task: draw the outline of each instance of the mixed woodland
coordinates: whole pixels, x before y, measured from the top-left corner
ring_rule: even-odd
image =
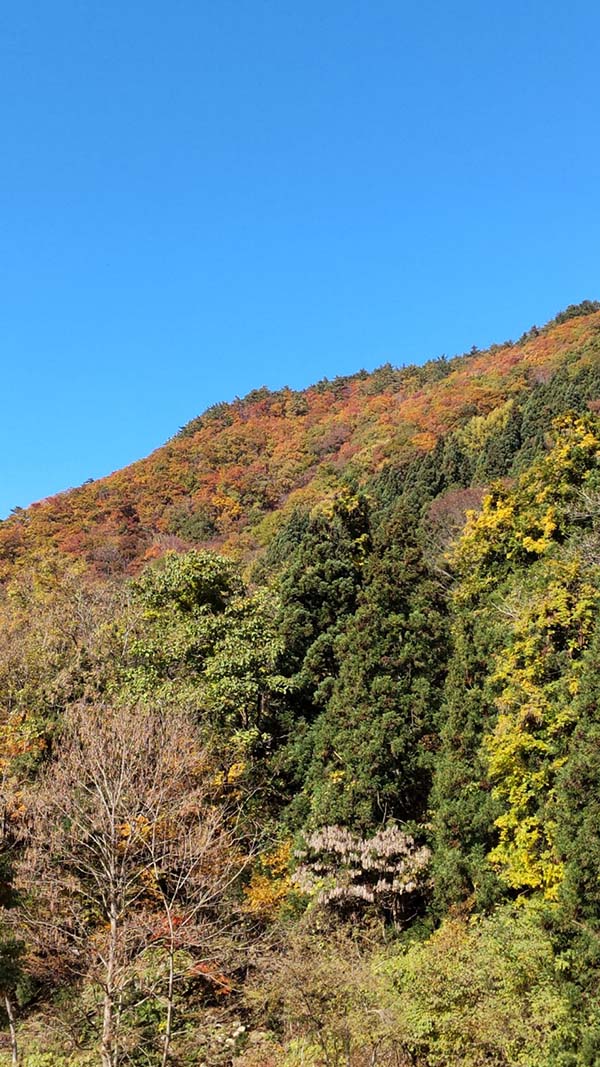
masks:
[[[0,1067],[600,1067],[600,304],[586,300],[518,339],[451,358],[322,381],[303,392],[261,390],[204,412],[148,458],[112,475],[14,512],[0,526]]]

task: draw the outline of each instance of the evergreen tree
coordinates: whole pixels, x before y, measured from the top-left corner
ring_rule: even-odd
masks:
[[[342,665],[330,702],[312,730],[312,756],[305,786],[310,802],[310,820],[313,825],[342,824],[368,831],[390,817],[404,821],[422,819],[427,806],[432,748],[444,667],[445,629],[443,588],[426,566],[413,524],[402,505],[376,535],[373,553],[366,567],[365,582],[358,599],[358,607],[336,649]]]
[[[455,612],[451,634],[452,652],[445,687],[440,719],[440,747],[436,754],[432,802],[435,837],[434,878],[438,906],[444,911],[453,903],[475,895],[483,906],[500,892],[497,879],[486,858],[495,841],[494,821],[500,810],[492,797],[485,759],[481,747],[485,728],[495,716],[493,701],[486,689],[486,679],[498,635],[484,613],[474,611],[472,605],[463,612]]]
[[[445,445],[443,439],[439,438],[431,451],[415,458],[408,468],[403,482],[401,495],[407,508],[415,517],[419,516],[423,508],[448,487],[442,465]],[[395,500],[401,494],[397,492]],[[394,503],[393,499],[385,502]]]
[[[561,887],[559,912],[554,914],[552,927],[557,955],[573,1022],[569,1042],[570,1058],[564,1061],[577,1067],[588,1067],[600,1061],[600,862],[600,623],[596,623],[595,632],[584,660],[579,694],[576,704],[576,725],[570,740],[569,754],[558,780],[556,803],[558,848],[564,868],[564,879]]]
[[[565,869],[562,900],[570,916],[594,930],[600,937],[600,622],[597,625],[585,659],[576,710],[577,723],[571,738],[568,758],[559,777],[558,794],[558,842]]]
[[[559,369],[548,381],[536,384],[520,405],[521,419],[520,431],[522,444],[515,458],[514,468],[518,472],[522,471],[544,451],[548,433],[553,419],[570,411],[581,413],[587,412],[589,402],[600,397],[600,369],[597,359],[593,362],[574,372],[572,367],[568,365]]]
[[[290,688],[299,714],[310,719],[327,703],[338,668],[336,643],[349,615],[355,610],[357,594],[362,581],[364,565],[370,546],[369,509],[365,498],[346,491],[337,496],[331,505],[313,515],[308,528],[280,581],[281,611],[281,635],[284,646],[281,662],[282,673],[290,679]]]
[[[474,468],[473,479],[474,483],[484,484],[507,475],[522,444],[522,435],[521,431],[522,417],[520,409],[514,406],[505,422],[496,429],[487,440]]]
[[[338,640],[355,608],[370,545],[369,508],[365,498],[344,491],[326,508],[312,516],[306,533],[293,555],[280,580],[280,636],[283,648],[278,666],[288,685],[287,704],[290,711],[290,734],[288,743],[282,748],[276,770],[293,798],[286,820],[293,826],[303,825],[308,814],[306,793],[303,788],[312,754],[312,726],[328,702],[339,668]]]
[[[441,471],[444,481],[444,486],[450,488],[463,488],[469,485],[472,479],[475,460],[475,456],[466,446],[458,434],[451,434],[445,439],[441,459]]]

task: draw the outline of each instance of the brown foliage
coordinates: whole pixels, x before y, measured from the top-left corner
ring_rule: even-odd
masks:
[[[29,942],[29,969],[40,979],[52,985],[71,979],[84,979],[102,992],[101,1055],[104,1067],[114,1067],[119,1055],[121,1004],[135,974],[136,964],[148,949],[160,950],[165,961],[164,982],[144,991],[144,996],[158,996],[165,1009],[164,1064],[168,1057],[181,952],[193,962],[183,970],[188,977],[204,964],[212,974],[227,938],[221,905],[244,866],[231,816],[214,801],[209,756],[200,746],[192,722],[180,711],[144,707],[122,708],[76,705],[68,711],[56,756],[42,777],[29,809],[28,848],[18,870],[18,883],[28,901],[15,915]]]

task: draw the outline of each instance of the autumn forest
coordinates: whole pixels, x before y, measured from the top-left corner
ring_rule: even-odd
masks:
[[[146,460],[13,513],[0,524],[0,1067],[598,1067],[600,1057],[600,303],[584,300],[518,339],[418,366],[384,367],[318,383],[303,391],[261,389],[203,412]]]

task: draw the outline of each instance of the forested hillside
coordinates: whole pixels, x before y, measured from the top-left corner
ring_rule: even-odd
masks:
[[[423,365],[397,369],[391,366],[319,383],[303,392],[258,390],[230,404],[217,404],[181,430],[171,441],[144,460],[112,475],[16,512],[0,528],[0,569],[4,577],[16,562],[55,549],[85,559],[101,574],[131,568],[171,547],[200,544],[246,559],[262,549],[297,509],[306,510],[334,494],[341,483],[365,486],[374,475],[384,472],[402,479],[409,467],[441,441],[462,428],[443,464],[447,484],[485,483],[490,476],[505,473],[504,466],[523,443],[531,456],[551,417],[570,402],[579,407],[591,390],[600,346],[600,307],[591,301],[562,313],[544,328],[533,327],[522,339],[452,359],[440,358]],[[461,458],[465,451],[474,470],[464,471]],[[513,439],[504,441],[507,424]],[[547,387],[558,372],[559,380]]]
[[[515,342],[407,369],[385,367],[296,392],[263,390],[205,412],[161,449],[131,468],[15,513],[0,526],[0,993],[0,1063],[36,1067],[151,1065],[189,1067],[594,1067],[600,1060],[600,306],[587,300]]]

